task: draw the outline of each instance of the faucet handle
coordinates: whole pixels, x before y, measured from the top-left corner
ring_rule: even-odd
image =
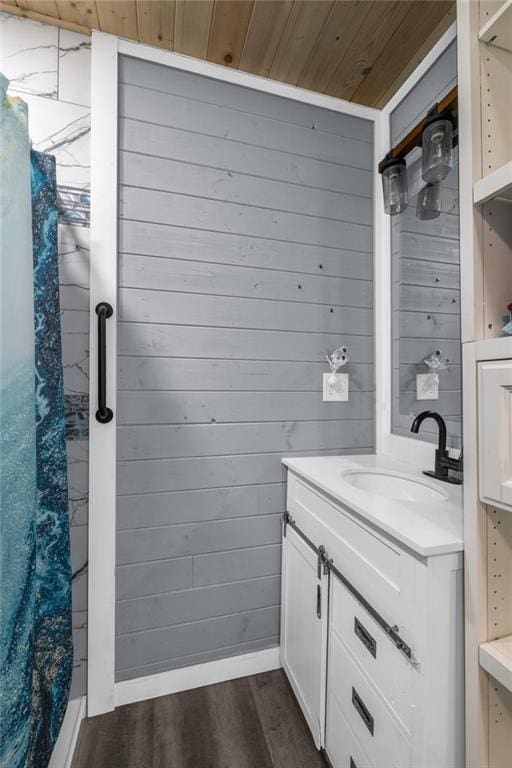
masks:
[[[446,468],[444,469],[455,471],[461,473],[463,472],[463,454],[462,450],[458,458],[452,458],[447,455],[439,457],[439,462],[440,466]]]

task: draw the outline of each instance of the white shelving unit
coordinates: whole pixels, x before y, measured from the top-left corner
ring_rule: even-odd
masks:
[[[480,42],[488,43],[512,52],[512,0],[507,0],[503,4],[481,29],[479,35]]]
[[[465,464],[464,493],[466,685],[465,709],[466,721],[466,768],[511,768],[512,742],[512,513],[499,496],[481,493],[484,480],[490,476],[484,470],[503,459],[503,452],[484,413],[498,395],[486,394],[479,373],[499,361],[512,361],[512,337],[503,334],[512,293],[512,0],[457,0],[458,43],[459,145],[461,185],[461,238],[464,407],[464,442]]]
[[[494,199],[500,200],[508,202],[512,202],[512,160],[506,164],[498,168],[482,179],[474,184],[474,204],[482,204]]]
[[[475,358],[479,361],[507,359],[512,359],[512,337],[505,337],[476,341],[475,346]]]
[[[508,690],[512,692],[512,635],[494,641],[482,644],[479,651],[480,665],[484,669],[496,680]]]

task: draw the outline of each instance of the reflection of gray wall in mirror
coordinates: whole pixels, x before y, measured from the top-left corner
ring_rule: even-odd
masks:
[[[446,419],[449,434],[448,446],[461,447],[462,398],[461,392],[460,292],[458,189],[458,151],[454,150],[454,168],[443,182],[441,214],[438,218],[422,221],[416,217],[416,197],[423,184],[421,177],[421,152],[418,148],[408,158],[409,208],[392,220],[392,394],[392,431],[396,434],[434,442],[438,439],[435,423],[425,422],[417,436],[410,434],[410,426],[414,416],[424,410],[436,410]],[[392,143],[396,144],[438,99],[443,97],[456,84],[456,48],[453,42],[391,116]],[[423,360],[439,349],[449,361],[448,369],[439,373],[439,399],[416,400],[416,374],[429,372]]]

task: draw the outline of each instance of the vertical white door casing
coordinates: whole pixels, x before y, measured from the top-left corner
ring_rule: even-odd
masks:
[[[91,108],[91,230],[90,271],[90,360],[89,502],[88,645],[88,717],[113,710],[116,705],[115,680],[115,611],[116,405],[117,241],[118,186],[117,165],[118,139],[118,57],[122,54],[231,83],[376,122],[381,113],[377,110],[188,57],[126,40],[102,32],[92,31]],[[106,300],[114,308],[113,316],[107,322],[107,403],[114,411],[114,418],[109,424],[96,422],[97,398],[97,325],[96,304]]]
[[[327,656],[328,597],[328,575],[321,574],[318,579],[318,558],[312,549],[288,526],[283,541],[283,566],[281,632],[281,661],[312,733],[317,748],[323,747],[324,741],[326,660]]]
[[[117,188],[118,38],[100,33],[93,33],[91,81],[91,218],[90,243],[90,387],[89,410],[89,544],[88,567],[88,717],[114,710],[115,612],[115,562],[116,456],[116,384],[117,260]],[[113,307],[113,316],[106,321],[107,331],[107,403],[115,414],[108,424],[98,422],[95,415],[98,405],[98,378],[97,317],[95,309],[98,302],[107,302]]]

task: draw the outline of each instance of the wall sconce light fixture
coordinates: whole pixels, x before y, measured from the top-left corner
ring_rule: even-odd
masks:
[[[382,182],[385,212],[393,216],[400,213],[407,209],[408,201],[408,192],[406,162],[403,158],[394,158],[390,157],[385,159],[381,165]]]
[[[441,211],[442,193],[442,186],[440,181],[427,183],[419,192],[417,198],[416,214],[419,219],[426,220],[430,220],[439,216]]]
[[[379,163],[378,169],[382,176],[384,203],[386,214],[395,215],[406,210],[408,203],[406,158],[412,150],[422,146],[422,178],[428,185],[418,194],[417,214],[420,219],[430,219],[439,216],[441,201],[441,186],[429,186],[442,181],[448,175],[453,165],[452,149],[458,140],[458,133],[455,129],[457,121],[457,106],[458,102],[457,87],[455,87],[418,122],[397,145],[393,147]]]
[[[448,175],[452,167],[453,127],[454,129],[452,112],[446,111],[438,113],[436,105],[433,113],[429,115],[422,132],[422,179],[428,183],[441,181]]]

